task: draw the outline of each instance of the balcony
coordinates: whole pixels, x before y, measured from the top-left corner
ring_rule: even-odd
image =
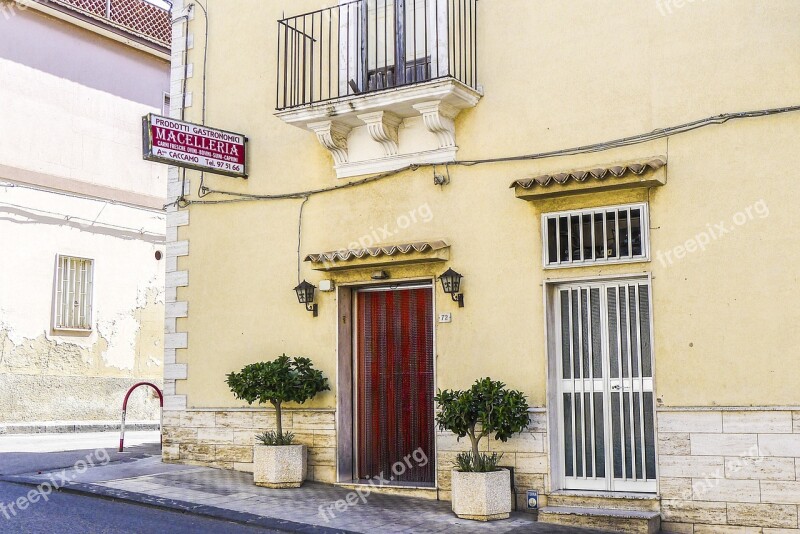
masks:
[[[482,95],[478,80],[477,46],[478,0],[356,0],[278,21],[278,51],[276,100],[277,116],[287,123],[309,130],[332,155],[337,176],[341,178],[401,168],[413,163],[440,163],[454,160],[457,149],[454,120],[461,111],[475,106]]]

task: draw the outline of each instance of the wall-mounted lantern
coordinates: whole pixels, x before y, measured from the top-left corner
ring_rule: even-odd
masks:
[[[315,291],[316,287],[304,279],[299,285],[294,288],[295,293],[296,292],[299,303],[304,304],[307,311],[311,311],[314,317],[318,317],[318,309],[317,304],[314,303]]]
[[[453,301],[457,302],[460,308],[464,307],[464,299],[463,294],[459,293],[462,275],[450,268],[439,277],[444,292],[450,294]]]

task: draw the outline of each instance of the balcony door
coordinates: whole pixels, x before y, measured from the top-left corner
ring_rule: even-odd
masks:
[[[361,73],[359,81],[350,80],[350,90],[361,93],[421,82],[432,78],[431,48],[434,42],[431,38],[436,30],[436,12],[438,0],[362,0],[359,10],[359,27],[360,49],[358,53]]]

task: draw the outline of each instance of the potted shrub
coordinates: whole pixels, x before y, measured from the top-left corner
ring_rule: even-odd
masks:
[[[439,391],[434,399],[439,407],[436,420],[439,429],[453,432],[460,438],[467,436],[471,443],[471,451],[458,453],[452,475],[452,509],[458,517],[484,521],[508,518],[511,510],[511,496],[510,471],[497,467],[502,455],[479,453],[478,444],[482,438],[494,434],[496,439],[505,442],[514,434],[523,431],[529,423],[528,401],[522,392],[506,389],[504,383],[484,378],[476,381],[470,389],[464,391],[452,390]]]
[[[256,485],[273,488],[301,487],[306,475],[306,446],[293,444],[294,435],[290,432],[284,433],[282,427],[282,403],[287,402],[303,403],[323,391],[330,389],[327,380],[320,371],[314,369],[310,359],[301,357],[289,358],[285,354],[272,361],[256,363],[245,366],[239,373],[233,372],[227,375],[227,383],[236,398],[244,400],[251,404],[255,402],[263,404],[269,402],[276,410],[276,430],[255,435],[259,443],[254,446],[254,480]]]

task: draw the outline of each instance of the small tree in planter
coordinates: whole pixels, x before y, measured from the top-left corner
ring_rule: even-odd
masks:
[[[314,369],[310,359],[301,357],[290,358],[284,354],[273,361],[256,363],[245,366],[239,373],[233,372],[227,375],[226,382],[237,399],[245,400],[251,405],[255,402],[263,404],[269,402],[276,410],[276,431],[268,431],[255,437],[263,444],[254,447],[254,480],[257,485],[275,488],[300,487],[306,475],[306,445],[292,445],[294,435],[289,432],[284,433],[282,425],[282,406],[284,402],[293,402],[301,404],[323,391],[330,390],[327,380],[320,371]]]
[[[460,438],[467,436],[471,443],[471,451],[460,453],[456,459],[456,467],[452,472],[452,508],[458,517],[485,521],[509,517],[511,509],[510,474],[508,470],[498,469],[497,465],[502,455],[496,453],[488,454],[479,453],[479,441],[485,437],[495,433],[495,439],[505,442],[514,434],[523,431],[529,423],[527,399],[522,392],[506,389],[504,383],[485,378],[476,381],[470,389],[464,391],[452,390],[439,391],[434,399],[440,407],[436,419],[439,429],[453,432]]]

